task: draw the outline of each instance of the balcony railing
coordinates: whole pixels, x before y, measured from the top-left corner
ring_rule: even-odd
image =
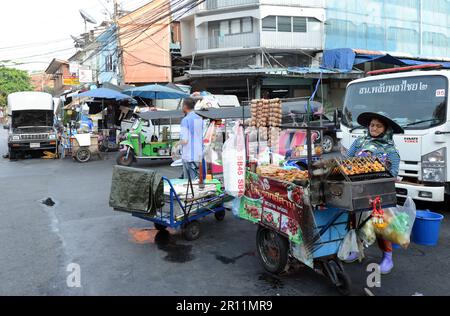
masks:
[[[324,5],[324,0],[259,0],[260,5],[261,4],[272,5],[287,6],[306,7],[308,7],[323,8],[325,4]]]
[[[196,50],[201,51],[215,49],[233,49],[246,48],[259,47],[260,43],[260,35],[257,33],[247,33],[243,34],[228,35],[215,37],[202,38],[197,39],[197,45]]]
[[[305,33],[291,33],[263,31],[261,34],[261,46],[266,48],[279,49],[311,49],[318,50],[323,49],[323,32],[319,31],[312,31]]]
[[[285,6],[308,7],[314,7],[323,8],[325,4],[324,5],[324,0],[206,0],[206,2],[200,6],[200,10],[214,10],[226,8],[243,6],[248,5],[256,5],[260,4],[273,5]]]
[[[259,4],[260,0],[207,0],[206,3],[207,4],[203,7],[207,10],[215,10],[225,8],[233,7],[237,7],[246,5],[250,5]]]

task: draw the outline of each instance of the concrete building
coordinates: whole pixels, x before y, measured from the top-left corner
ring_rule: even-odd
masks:
[[[34,72],[30,74],[31,80],[31,82],[34,88],[34,91],[41,92],[46,92],[53,93],[54,87],[54,81],[50,78],[52,77],[44,72]]]
[[[58,97],[62,95],[68,91],[71,91],[73,85],[72,74],[70,73],[69,62],[64,60],[53,59],[45,71],[46,74],[50,76],[50,78],[54,83],[54,97]]]
[[[389,52],[416,57],[441,58],[450,56],[450,4],[449,0],[376,0],[354,1],[326,0],[326,41],[325,48],[329,49],[345,47]]]
[[[310,72],[306,76],[288,75],[287,68],[292,67],[301,67],[320,66],[316,54],[324,49],[325,0],[207,0],[194,11],[184,17],[181,21],[182,47],[182,56],[191,60],[192,64],[183,76],[175,81],[191,83],[195,89],[224,94],[235,94],[244,99],[263,96],[280,97],[292,96],[299,97],[311,95],[314,80],[321,74]]]
[[[270,97],[295,97],[310,96],[318,79],[323,78],[320,94],[330,106],[341,107],[346,85],[350,80],[364,76],[364,71],[436,60],[447,60],[450,55],[450,0],[368,0],[364,1],[320,0],[205,0],[207,1],[181,20],[182,46],[182,56],[192,62],[183,75],[174,80],[191,84],[195,90],[208,90],[215,93],[236,94],[243,100],[266,95]],[[336,70],[337,66],[333,63],[325,65],[323,54],[335,49],[347,49],[346,54],[354,54],[347,69]],[[337,56],[337,60],[344,58],[342,54]]]
[[[155,22],[151,19],[155,14],[162,15],[171,9],[169,0],[155,0],[133,11],[121,14],[116,23],[111,23],[99,34],[82,47],[70,60],[93,71],[93,83],[101,84],[108,83],[116,85],[140,85],[152,83],[167,83],[172,82],[172,62],[171,51],[176,48],[172,42],[172,27],[170,15]],[[174,35],[179,34],[175,31]]]

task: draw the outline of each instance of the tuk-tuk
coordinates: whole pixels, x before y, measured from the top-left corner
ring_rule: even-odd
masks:
[[[126,135],[126,139],[120,143],[121,149],[117,161],[118,165],[129,166],[141,159],[161,160],[172,159],[172,153],[175,143],[179,141],[180,127],[180,122],[184,115],[182,111],[151,111],[138,114],[130,130]]]

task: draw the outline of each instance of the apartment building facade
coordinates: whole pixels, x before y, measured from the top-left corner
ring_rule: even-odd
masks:
[[[206,89],[216,93],[237,94],[242,98],[251,97],[261,97],[267,93],[273,96],[310,96],[313,80],[318,74],[308,74],[307,78],[287,78],[286,69],[290,67],[302,67],[319,66],[316,54],[324,49],[325,11],[325,0],[207,0],[194,11],[184,17],[181,22],[182,47],[181,51],[183,58],[188,58],[192,63],[184,77],[176,79],[180,82],[190,82],[196,90]]]
[[[363,71],[393,66],[375,61],[360,65],[345,73],[331,73],[318,69],[322,62],[322,52],[333,49],[346,48],[365,53],[388,54],[414,59],[444,59],[450,56],[450,0],[444,0],[347,0],[207,0],[202,5],[181,20],[182,56],[190,60],[191,64],[183,77],[175,78],[177,82],[191,83],[196,90],[206,89],[215,92],[238,94],[241,98],[259,97],[267,93],[272,97],[294,97],[310,95],[319,77],[324,79],[324,95],[329,97],[331,89],[339,96],[330,96],[333,102],[342,98],[347,81],[363,76]]]

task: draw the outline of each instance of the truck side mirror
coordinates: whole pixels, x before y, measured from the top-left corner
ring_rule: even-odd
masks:
[[[9,124],[4,124],[3,127],[4,129],[9,130],[10,127]]]

